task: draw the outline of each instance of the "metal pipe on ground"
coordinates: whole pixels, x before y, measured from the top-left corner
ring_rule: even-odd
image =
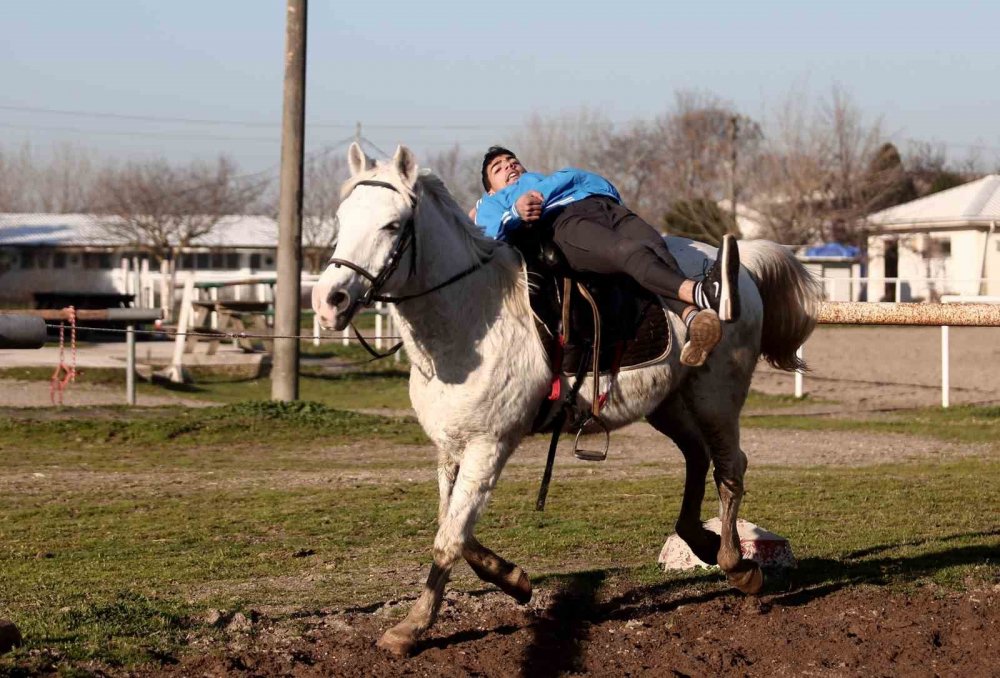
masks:
[[[44,318],[28,315],[0,315],[0,348],[11,349],[34,349],[41,348],[46,340],[47,329]]]

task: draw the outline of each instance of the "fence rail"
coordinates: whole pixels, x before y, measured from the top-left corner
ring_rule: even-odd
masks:
[[[822,302],[820,309],[818,322],[824,324],[933,326],[961,326],[1000,327],[1000,306],[988,303],[950,303],[946,304],[873,302]]]
[[[949,326],[979,327],[1000,327],[1000,296],[974,296],[946,295],[941,298],[942,303],[921,303],[821,302],[817,322],[824,324],[876,325],[887,326],[941,326],[941,376],[942,408],[950,406],[950,343]],[[797,398],[804,398],[804,373],[800,370],[795,372],[794,393]],[[801,360],[804,356],[804,347],[799,347],[796,354]]]

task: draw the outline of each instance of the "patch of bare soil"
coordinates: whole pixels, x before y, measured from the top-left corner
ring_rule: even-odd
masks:
[[[596,676],[951,675],[994,676],[1000,663],[1000,588],[953,594],[931,587],[903,593],[880,588],[838,588],[835,584],[747,599],[715,584],[604,589],[593,595],[600,574],[588,573],[555,590],[538,592],[533,602],[521,608],[498,593],[449,594],[438,622],[407,660],[391,657],[375,646],[375,641],[410,605],[391,602],[361,609],[329,610],[283,618],[254,617],[255,621],[227,631],[224,647],[202,647],[198,653],[169,660],[177,663],[144,669],[138,674],[292,676],[553,676],[566,674]]]
[[[941,404],[941,330],[933,327],[853,327],[819,326],[804,346],[804,356],[811,370],[804,378],[805,392],[812,397],[835,402],[838,407],[817,407],[821,411],[861,412],[891,408],[933,407]],[[1000,380],[994,367],[1000,359],[1000,328],[955,327],[950,329],[950,399],[952,404],[1000,402]],[[772,369],[763,362],[754,375],[753,388],[759,392],[791,396],[794,392],[794,375]]]
[[[50,382],[45,381],[31,381],[7,379],[0,379],[0,407],[22,408],[29,407],[53,407]],[[63,407],[83,407],[127,404],[124,386],[115,387],[102,385],[81,383],[71,383],[63,391]],[[187,398],[180,395],[158,395],[137,394],[137,405],[145,406],[181,405],[191,407],[203,407],[213,405],[213,403]]]

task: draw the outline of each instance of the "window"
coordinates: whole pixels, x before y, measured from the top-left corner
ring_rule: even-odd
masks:
[[[946,258],[951,256],[951,239],[947,238],[928,238],[925,244],[924,254],[924,258]]]
[[[26,250],[21,251],[21,268],[26,269],[31,269],[35,267],[35,252],[32,250]]]
[[[210,254],[206,252],[200,252],[195,255],[196,268],[199,270],[207,270],[210,266]]]
[[[250,263],[249,267],[252,269],[259,269],[261,266],[261,255],[258,253],[254,253],[250,255]]]
[[[226,261],[225,268],[230,269],[240,269],[240,258],[239,253],[231,252],[226,254]]]
[[[112,268],[111,258],[111,254],[105,253],[88,252],[83,255],[83,267],[86,269],[108,269]]]
[[[53,254],[53,268],[58,269],[62,269],[66,268],[67,260],[67,254],[64,252],[58,251]]]

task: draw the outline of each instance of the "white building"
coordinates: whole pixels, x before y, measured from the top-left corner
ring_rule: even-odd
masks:
[[[155,275],[160,269],[155,262],[142,263],[148,256],[109,234],[101,224],[105,217],[77,214],[0,214],[0,303],[31,305],[35,294],[63,292],[117,294],[133,291],[126,270],[150,267]],[[230,216],[222,219],[210,233],[195,240],[194,244],[181,252],[177,265],[177,271],[199,271],[201,278],[210,277],[215,273],[249,275],[274,272],[278,230],[275,219],[264,216]]]
[[[1000,223],[1000,174],[990,176],[869,215],[868,220],[873,233],[868,240],[869,274],[869,300],[933,300],[944,294],[981,295],[1000,295],[1000,235],[997,231]]]

